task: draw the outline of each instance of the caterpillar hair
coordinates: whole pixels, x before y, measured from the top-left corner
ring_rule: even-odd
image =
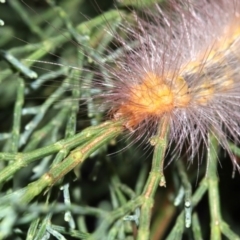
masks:
[[[234,165],[238,168],[229,148],[228,140],[239,143],[240,100],[239,102],[240,82],[239,68],[240,64],[240,5],[239,1],[212,0],[190,1],[169,0],[163,9],[157,4],[154,13],[146,10],[144,18],[136,17],[137,28],[125,28],[138,43],[132,50],[126,41],[122,43],[128,46],[124,56],[117,61],[117,70],[107,68],[107,73],[111,78],[111,86],[102,97],[104,102],[109,110],[110,117],[114,119],[122,119],[126,129],[138,139],[149,139],[156,134],[162,118],[166,118],[169,125],[169,145],[174,144],[174,152],[180,153],[186,143],[188,147],[187,152],[192,158],[198,154],[201,143],[208,147],[208,133],[214,134],[220,145],[228,151],[232,158]]]

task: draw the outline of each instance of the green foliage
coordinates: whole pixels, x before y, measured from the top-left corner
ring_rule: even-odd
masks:
[[[137,239],[181,239],[185,237],[192,239],[221,239],[221,233],[229,239],[240,239],[223,220],[222,213],[236,231],[239,223],[234,221],[230,214],[226,214],[228,208],[221,208],[217,168],[219,152],[216,139],[210,138],[212,144],[208,152],[207,173],[204,177],[206,163],[199,166],[195,162],[189,171],[184,163],[186,159],[175,159],[169,168],[164,169],[164,158],[167,145],[167,129],[163,119],[159,133],[159,137],[151,141],[154,149],[143,150],[137,145],[129,145],[129,141],[123,138],[123,128],[120,121],[105,121],[103,112],[99,110],[98,105],[94,100],[84,103],[78,99],[91,99],[91,94],[102,90],[94,86],[95,69],[102,70],[99,62],[107,59],[114,66],[114,56],[121,54],[121,49],[115,48],[111,55],[106,55],[106,50],[113,42],[114,31],[121,34],[121,26],[123,19],[132,20],[132,12],[120,9],[113,10],[113,3],[109,1],[97,1],[91,5],[89,1],[65,0],[57,4],[52,1],[29,1],[25,3],[15,0],[10,0],[6,3],[0,5],[0,17],[6,25],[0,27],[0,94],[1,98],[0,107],[0,182],[1,186],[0,203],[0,239]],[[222,181],[231,185],[230,170],[223,171],[225,175]],[[234,153],[239,154],[238,146],[232,146]],[[239,175],[233,182],[239,188]],[[111,29],[111,34],[104,34],[104,29]],[[208,192],[208,201],[203,195]],[[230,193],[239,198],[239,193]],[[223,156],[220,161],[225,161]],[[198,206],[201,201],[203,206]]]

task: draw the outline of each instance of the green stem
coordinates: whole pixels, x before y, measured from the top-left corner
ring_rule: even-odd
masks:
[[[167,240],[175,240],[179,239],[180,240],[182,239],[182,235],[184,231],[185,227],[184,224],[185,220],[184,215],[185,211],[183,210],[179,215],[174,226],[169,234],[166,239]],[[192,205],[193,207],[197,205],[200,201],[206,192],[208,188],[208,183],[206,179],[203,179],[198,188],[192,197]]]
[[[192,219],[192,229],[194,237],[195,240],[201,240],[203,239],[202,234],[202,232],[199,220],[197,213],[194,213]]]
[[[110,225],[117,219],[124,216],[129,213],[135,210],[135,209],[143,204],[145,200],[145,198],[144,196],[140,196],[126,203],[124,206],[120,207],[113,211],[109,213],[107,217],[104,218],[101,224],[97,230],[92,235],[88,240],[101,240],[103,239],[102,236],[106,236],[106,233]]]
[[[45,174],[38,180],[28,185],[26,190],[20,201],[23,203],[26,203],[30,201],[48,187],[50,187],[72,170],[78,165],[82,164],[85,159],[91,154],[103,145],[120,134],[123,131],[122,126],[113,126],[109,129],[99,133],[95,138],[86,143],[82,146],[78,148],[71,152],[69,156],[64,160],[50,169],[50,171]]]
[[[17,80],[18,80],[17,97],[15,102],[14,113],[14,118],[12,131],[11,146],[11,151],[12,153],[16,153],[18,150],[20,136],[21,120],[22,108],[24,101],[24,92],[25,84],[22,78],[18,78]]]
[[[90,127],[84,130],[80,133],[70,138],[62,140],[50,145],[30,152],[24,153],[16,153],[18,154],[6,153],[0,152],[0,159],[5,160],[14,160],[14,164],[9,165],[0,172],[0,183],[2,183],[7,180],[8,180],[13,177],[14,173],[23,167],[25,167],[31,163],[39,159],[65,149],[72,149],[87,141],[91,140],[96,135],[100,133],[102,133],[113,125],[114,123],[109,121],[96,127]]]
[[[221,233],[220,224],[221,220],[220,201],[219,197],[218,180],[217,171],[218,155],[217,157],[218,149],[218,143],[217,139],[213,136],[209,137],[208,159],[207,182],[208,180],[208,193],[210,210],[211,220],[211,240],[220,240],[221,238]]]
[[[145,200],[141,208],[141,212],[139,229],[137,239],[140,240],[144,240],[149,239],[150,234],[150,230],[151,212],[154,202],[154,197],[157,189],[159,185],[164,186],[166,185],[163,170],[165,153],[167,145],[168,122],[165,117],[159,126],[158,135],[151,140],[154,145],[154,151],[151,172],[150,170],[149,176],[142,195],[144,196]]]
[[[185,209],[185,225],[188,229],[191,225],[192,205],[192,187],[190,181],[189,183],[188,177],[182,162],[180,158],[179,160],[176,161],[176,162],[178,169],[179,174],[182,182],[182,184],[184,188],[185,199],[184,203]]]

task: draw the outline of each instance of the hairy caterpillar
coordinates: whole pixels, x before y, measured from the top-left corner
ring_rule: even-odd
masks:
[[[238,95],[240,87],[238,69],[239,64],[240,24],[239,17],[240,3],[236,1],[206,1],[185,1],[181,3],[174,1],[168,1],[168,8],[164,11],[158,6],[156,13],[151,15],[149,22],[141,19],[137,19],[139,30],[128,29],[139,42],[139,46],[126,54],[118,63],[118,71],[107,69],[107,73],[112,79],[112,85],[102,97],[106,101],[111,114],[114,119],[123,119],[124,125],[131,132],[149,139],[156,134],[157,127],[162,117],[167,117],[170,125],[169,142],[174,142],[176,152],[181,151],[184,144],[188,142],[188,153],[193,157],[197,154],[201,141],[207,146],[207,132],[213,132],[220,144],[229,151],[228,140],[239,142],[239,112],[240,104]]]

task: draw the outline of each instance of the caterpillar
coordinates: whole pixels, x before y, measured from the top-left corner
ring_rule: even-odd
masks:
[[[105,96],[109,103],[109,107],[114,119],[122,118],[125,126],[131,132],[136,132],[141,136],[155,136],[160,119],[166,116],[170,125],[169,142],[175,143],[175,151],[182,150],[184,143],[188,142],[188,151],[193,157],[197,154],[201,141],[207,145],[207,133],[211,132],[215,135],[222,146],[229,151],[228,140],[239,142],[239,114],[240,110],[239,93],[240,87],[239,76],[240,56],[239,52],[240,46],[240,18],[239,14],[240,6],[239,1],[204,1],[186,1],[182,3],[172,0],[167,2],[168,6],[164,12],[158,5],[152,21],[138,20],[139,31],[134,31],[135,37],[140,43],[139,47],[126,55],[124,60],[118,63],[120,70],[112,73],[114,79],[112,88]]]

